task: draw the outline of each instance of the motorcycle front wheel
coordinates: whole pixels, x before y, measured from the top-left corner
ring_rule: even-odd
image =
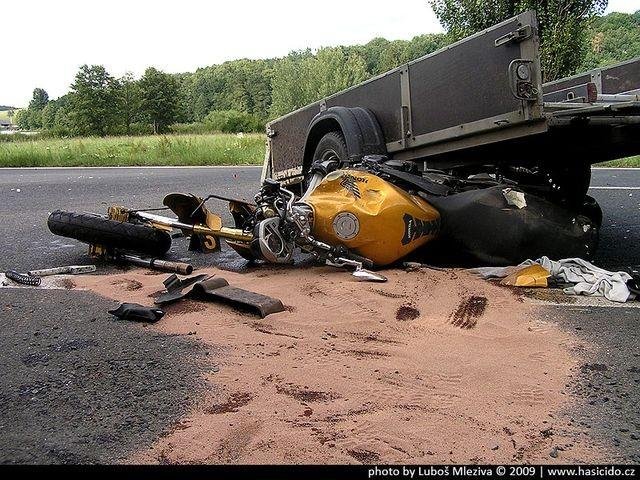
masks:
[[[171,246],[171,238],[168,233],[149,226],[113,220],[93,214],[70,212],[57,210],[50,214],[48,221],[49,230],[56,235],[75,239],[88,244],[100,245],[108,249],[116,249],[143,253],[154,256],[162,256],[167,253]]]

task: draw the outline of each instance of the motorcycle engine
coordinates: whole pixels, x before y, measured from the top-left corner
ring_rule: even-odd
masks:
[[[312,227],[313,219],[313,211],[309,206],[301,202],[295,202],[295,194],[283,188],[275,181],[267,180],[255,198],[258,207],[255,214],[254,239],[250,247],[254,255],[271,263],[291,263],[294,250],[296,246],[304,245]]]

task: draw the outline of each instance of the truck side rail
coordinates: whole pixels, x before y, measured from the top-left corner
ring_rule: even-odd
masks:
[[[310,148],[306,143],[308,127],[319,113],[333,107],[364,108],[373,113],[381,128],[387,152],[392,156],[413,159],[463,149],[476,144],[497,142],[543,132],[547,129],[544,119],[537,19],[534,11],[528,11],[437,51],[272,121],[267,128],[270,154],[264,175],[283,180],[301,178],[303,153]]]
[[[581,98],[585,98],[592,103],[599,101],[629,101],[619,96],[630,95],[634,96],[640,94],[640,56],[617,64],[595,69],[551,82],[545,83],[543,87],[543,98],[545,102],[572,101]],[[593,95],[599,97],[594,99]]]

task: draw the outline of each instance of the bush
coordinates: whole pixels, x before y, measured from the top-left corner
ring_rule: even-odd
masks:
[[[204,118],[203,123],[215,131],[224,133],[257,132],[262,132],[265,127],[264,122],[254,115],[233,110],[214,110]]]
[[[63,126],[56,126],[49,129],[41,130],[40,135],[41,138],[66,138],[74,136],[74,132],[71,128]]]
[[[190,134],[210,134],[215,133],[215,129],[209,125],[201,122],[196,122],[192,123],[180,123],[174,124],[170,126],[170,131],[175,134],[181,134],[179,135]]]
[[[27,134],[18,132],[11,134],[0,134],[0,143],[28,142],[31,141],[36,140],[42,137],[41,133],[33,134]]]
[[[107,132],[108,136],[140,136],[153,134],[153,128],[150,124],[142,122],[135,122],[130,124],[128,131],[126,126],[121,124],[110,127]]]

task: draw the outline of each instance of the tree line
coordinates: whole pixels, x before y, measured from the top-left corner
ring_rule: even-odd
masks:
[[[50,100],[46,91],[41,88],[34,89],[32,98],[27,108],[19,111],[15,118],[21,128],[31,130],[35,129],[47,131],[54,135],[104,136],[110,134],[121,134],[142,133],[134,130],[136,126],[149,126],[154,133],[163,133],[177,118],[177,100],[179,91],[179,82],[175,76],[160,71],[152,67],[148,68],[140,79],[134,79],[130,73],[120,78],[113,78],[102,65],[82,65],[77,73],[69,93],[55,100]]]
[[[115,78],[101,65],[81,66],[68,93],[55,100],[49,99],[46,90],[36,88],[28,108],[16,112],[16,120],[21,128],[43,130],[54,135],[103,135],[161,133],[169,131],[263,131],[265,122],[419,57],[433,52],[466,35],[496,23],[529,7],[538,7],[541,29],[543,66],[546,81],[591,68],[640,55],[640,11],[633,14],[613,13],[603,17],[594,16],[606,6],[606,0],[493,0],[486,2],[471,0],[431,0],[432,6],[449,33],[419,35],[408,41],[377,38],[363,45],[333,47],[295,51],[282,58],[258,60],[241,59],[199,69],[193,73],[169,74],[149,67],[139,79],[130,74]],[[566,33],[560,33],[559,25],[566,25]]]
[[[22,129],[43,130],[55,135],[110,135],[166,132],[172,124],[193,124],[193,130],[199,126],[219,131],[262,131],[267,121],[418,57],[430,53],[448,44],[445,34],[426,34],[408,41],[377,38],[364,45],[322,48],[315,52],[310,49],[292,52],[284,58],[259,60],[240,59],[202,68],[192,73],[168,74],[149,67],[139,80],[128,74],[116,79],[101,65],[83,65],[77,73],[68,94],[51,101],[43,88],[36,88],[28,108],[18,111],[17,122]]]

